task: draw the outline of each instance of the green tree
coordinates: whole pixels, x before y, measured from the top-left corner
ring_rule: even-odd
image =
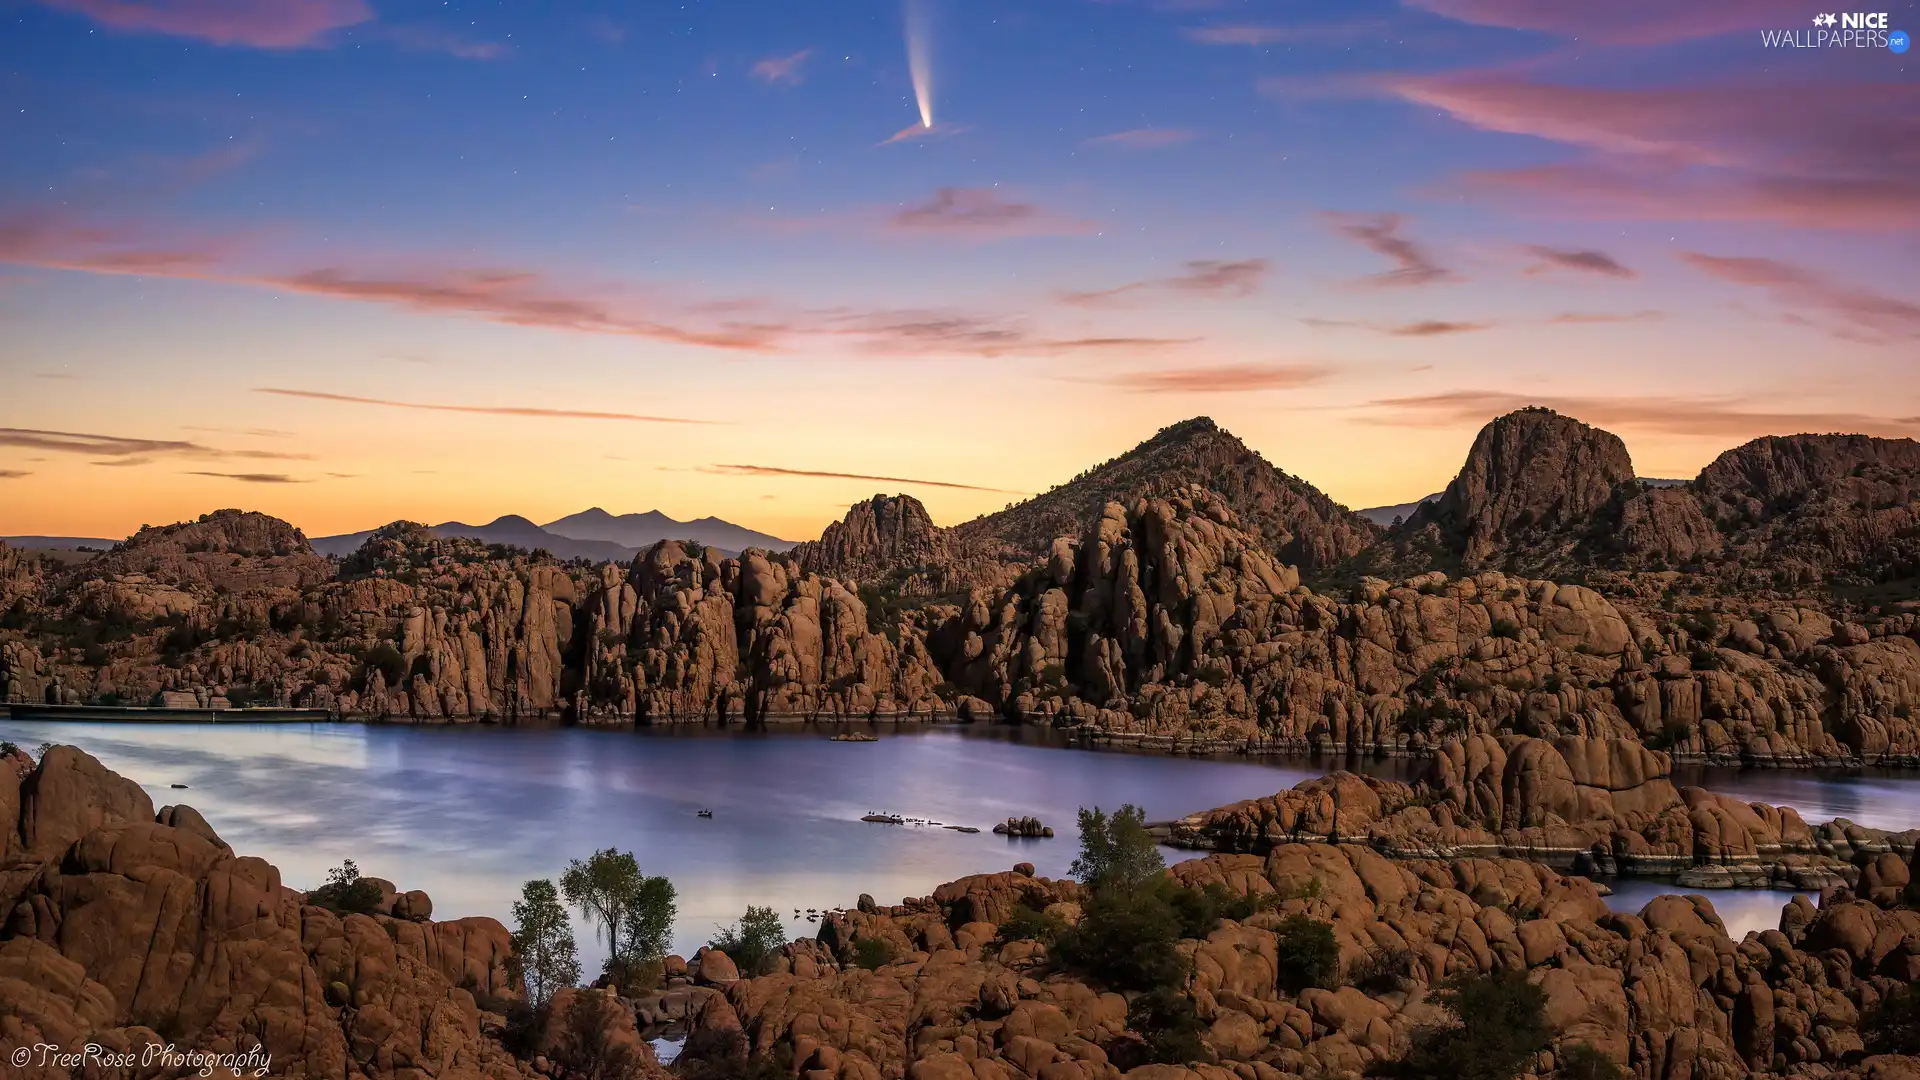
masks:
[[[1287,916],[1281,923],[1277,931],[1278,986],[1282,989],[1295,995],[1312,987],[1332,988],[1339,973],[1339,946],[1330,924],[1296,912]]]
[[[736,965],[743,976],[755,975],[770,956],[788,941],[784,924],[773,908],[750,905],[736,926],[722,928],[708,943],[709,947],[725,953]]]
[[[1176,947],[1181,935],[1179,917],[1165,898],[1143,890],[1130,893],[1095,895],[1085,905],[1080,923],[1060,935],[1053,951],[1063,963],[1118,991],[1146,991],[1161,987],[1176,986],[1184,981],[1189,966]]]
[[[578,909],[608,945],[607,971],[628,978],[644,965],[662,956],[676,909],[675,891],[667,878],[644,876],[633,854],[610,848],[595,852],[588,860],[572,860],[561,877],[560,887],[568,903]]]
[[[1081,850],[1068,871],[1095,893],[1133,892],[1151,883],[1165,871],[1165,863],[1152,836],[1146,828],[1143,810],[1131,804],[1125,804],[1110,816],[1097,807],[1080,809],[1078,816]]]
[[[553,882],[545,878],[524,882],[521,900],[513,905],[515,960],[524,981],[529,1001],[536,1007],[545,1006],[557,989],[578,984],[581,974],[572,929]]]
[[[1407,1070],[1414,1077],[1442,1080],[1512,1080],[1552,1039],[1547,1021],[1545,992],[1518,973],[1453,978],[1442,990],[1437,998],[1454,1023],[1417,1034],[1406,1062]]]
[[[1160,987],[1136,997],[1129,1007],[1127,1023],[1130,1028],[1141,1036],[1148,1062],[1179,1065],[1208,1060],[1208,1053],[1201,1036],[1205,1026],[1200,1020],[1191,996],[1169,987]]]

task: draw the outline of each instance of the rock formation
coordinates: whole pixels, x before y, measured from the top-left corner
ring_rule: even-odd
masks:
[[[1282,843],[1309,841],[1358,842],[1399,858],[1518,857],[1584,873],[1678,876],[1684,887],[1778,886],[1812,890],[1861,883],[1862,862],[1887,853],[1908,861],[1920,840],[1920,829],[1894,833],[1837,821],[1809,826],[1793,808],[1745,802],[1696,787],[1678,787],[1671,781],[1669,757],[1629,740],[1570,737],[1555,740],[1475,735],[1449,745],[1431,760],[1429,777],[1412,785],[1337,772],[1270,796],[1198,813],[1161,827],[1171,845],[1205,850],[1263,853]]]
[[[1142,1044],[1129,1019],[1129,997],[1060,967],[1040,940],[997,941],[999,925],[1020,908],[1079,919],[1079,887],[1016,873],[977,875],[897,906],[833,914],[814,940],[785,946],[769,974],[730,983],[687,1014],[695,1033],[736,1030],[757,1053],[788,1056],[801,1076],[832,1078],[1119,1080],[1214,1080],[1374,1074],[1402,1058],[1415,1033],[1441,1019],[1431,990],[1445,979],[1473,973],[1519,973],[1542,989],[1554,1043],[1535,1071],[1546,1076],[1582,1043],[1636,1076],[1737,1078],[1763,1073],[1857,1077],[1907,1075],[1903,1058],[1863,1058],[1863,1016],[1920,970],[1920,914],[1902,907],[1897,887],[1879,886],[1877,900],[1833,888],[1819,909],[1799,898],[1783,910],[1780,927],[1733,942],[1706,898],[1664,895],[1635,915],[1610,912],[1592,882],[1515,859],[1391,861],[1362,846],[1284,843],[1263,854],[1215,855],[1177,865],[1168,872],[1177,884],[1265,898],[1272,908],[1241,922],[1226,919],[1178,946],[1192,968],[1181,990],[1197,1010],[1203,1064],[1142,1064]],[[1281,921],[1295,914],[1326,922],[1340,947],[1340,985],[1290,993],[1279,988]],[[852,963],[862,941],[881,941],[892,961],[869,971]],[[1883,859],[1885,879],[1905,882],[1906,863]]]
[[[519,996],[509,967],[510,935],[492,918],[427,922],[425,893],[404,893],[385,903],[399,914],[341,916],[308,903],[264,860],[236,855],[190,807],[154,808],[140,787],[72,747],[54,747],[24,780],[0,768],[0,912],[0,1054],[46,1042],[77,1050],[86,1041],[137,1056],[152,1042],[215,1055],[264,1054],[275,1076],[462,1078],[533,1076],[498,1041],[503,1008]],[[107,1069],[86,1076],[185,1075],[194,1070]],[[21,1074],[45,1078],[80,1074],[30,1061]]]
[[[1188,422],[1037,500],[954,529],[936,529],[913,499],[876,497],[790,557],[657,544],[626,564],[565,562],[395,523],[334,563],[312,554],[296,530],[267,517],[230,511],[140,534],[93,561],[66,568],[0,551],[0,687],[10,701],[136,705],[276,704],[383,719],[632,722],[960,717],[1058,724],[1088,736],[1170,748],[1427,752],[1474,734],[1629,738],[1691,760],[1920,762],[1920,598],[1912,598],[1920,451],[1912,442],[1832,435],[1764,439],[1726,453],[1689,485],[1657,487],[1636,481],[1619,439],[1543,409],[1494,420],[1445,494],[1363,552],[1367,531],[1206,421]],[[1138,492],[1094,506],[1098,492]]]

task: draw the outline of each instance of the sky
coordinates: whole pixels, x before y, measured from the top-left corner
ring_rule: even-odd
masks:
[[[1818,0],[1243,0],[901,0],[502,3],[365,0],[0,0],[0,533],[115,537],[225,507],[264,510],[319,536],[408,520],[552,519],[589,507],[723,518],[787,538],[808,539],[868,495],[906,491],[951,525],[1044,490],[1187,417],[1208,414],[1274,463],[1355,508],[1410,500],[1444,487],[1487,419],[1541,403],[1621,434],[1642,476],[1690,477],[1721,451],[1767,433],[1920,434],[1920,59],[1886,46],[1894,31],[1920,29],[1913,0],[1881,0],[1890,30],[1823,47]]]

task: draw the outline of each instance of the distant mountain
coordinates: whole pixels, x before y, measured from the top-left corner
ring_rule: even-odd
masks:
[[[469,538],[490,544],[502,544],[529,550],[544,549],[562,559],[585,558],[595,561],[626,561],[634,556],[636,548],[598,540],[580,540],[543,530],[528,519],[517,515],[506,515],[484,525],[475,525],[454,521],[431,526],[432,531],[442,536]],[[345,556],[359,549],[375,531],[369,531],[316,538],[310,541],[314,550],[322,555]]]
[[[542,548],[563,559],[584,558],[596,561],[625,561],[662,539],[693,540],[717,549],[731,558],[749,546],[785,552],[793,543],[712,517],[682,522],[655,511],[617,516],[595,508],[557,520],[543,527],[520,515],[505,515],[481,526],[456,521],[430,526],[440,536],[469,538],[527,549]],[[312,539],[313,550],[323,555],[344,556],[356,551],[374,532],[373,530]]]
[[[69,551],[85,548],[106,551],[121,541],[99,538],[44,536],[0,536],[0,541],[14,548]]]
[[[1437,500],[1441,497],[1441,493],[1434,493],[1413,502],[1368,508],[1355,511],[1357,515],[1381,526],[1391,526],[1396,519],[1403,520],[1411,515],[1423,504]]]
[[[662,539],[692,540],[729,551],[738,551],[754,547],[782,553],[793,546],[794,542],[742,527],[712,516],[688,521],[679,521],[656,510],[616,516],[597,507],[540,526],[551,533],[584,541],[605,541],[636,549],[643,549]]]

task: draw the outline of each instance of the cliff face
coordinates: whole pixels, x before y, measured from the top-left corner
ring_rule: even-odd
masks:
[[[89,1041],[138,1059],[150,1042],[216,1054],[261,1053],[272,1075],[465,1078],[533,1076],[497,1042],[501,1017],[481,1011],[520,996],[508,966],[512,939],[498,922],[481,917],[437,922],[389,914],[341,916],[309,904],[264,860],[236,855],[190,807],[154,808],[141,788],[72,747],[56,747],[23,776],[11,762],[0,763],[0,910],[8,913],[0,930],[0,1053],[50,1042],[75,1052]],[[29,1054],[21,1075],[50,1078],[77,1072]],[[88,1076],[162,1075],[159,1071],[92,1066]],[[413,893],[410,906],[431,910],[424,894]]]

